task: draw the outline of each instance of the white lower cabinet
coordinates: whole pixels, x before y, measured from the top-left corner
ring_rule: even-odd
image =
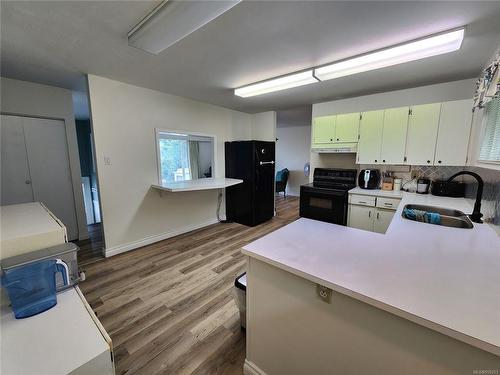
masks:
[[[374,220],[373,231],[379,233],[385,233],[387,230],[392,220],[395,211],[377,208],[375,213]]]
[[[354,194],[350,194],[349,197],[348,222],[349,227],[380,233],[385,233],[389,226],[399,203],[401,199],[395,198],[391,198],[368,196]],[[379,208],[379,206],[384,207],[386,208]]]
[[[360,229],[371,231],[373,230],[373,219],[375,208],[373,207],[357,205],[349,205],[349,226]]]

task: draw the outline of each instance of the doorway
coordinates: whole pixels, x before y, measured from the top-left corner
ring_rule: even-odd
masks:
[[[80,248],[78,255],[79,264],[84,265],[93,262],[102,258],[105,245],[100,200],[93,134],[90,113],[88,90],[84,91],[74,91],[72,95],[79,156],[81,173],[81,181],[86,219],[89,238],[84,240],[78,241],[77,244]]]
[[[73,186],[71,176],[65,123],[63,120],[27,117],[11,115],[1,115],[1,196],[0,201],[1,205],[19,204],[37,201],[41,202],[66,225],[68,240],[76,240],[79,236]]]

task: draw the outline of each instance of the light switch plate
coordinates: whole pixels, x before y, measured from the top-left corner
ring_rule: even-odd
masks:
[[[104,165],[111,165],[111,158],[109,156],[105,156],[103,157]]]
[[[317,294],[320,300],[329,304],[331,304],[332,300],[332,291],[330,288],[317,284]]]

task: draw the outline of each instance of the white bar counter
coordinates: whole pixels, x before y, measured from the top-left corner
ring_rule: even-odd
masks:
[[[177,192],[196,191],[203,190],[220,189],[239,184],[244,181],[240,179],[224,178],[202,178],[200,179],[190,180],[174,182],[162,185],[156,184],[151,185],[152,187],[161,191],[165,191],[174,193]]]

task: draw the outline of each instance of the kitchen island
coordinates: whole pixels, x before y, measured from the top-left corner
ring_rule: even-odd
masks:
[[[500,244],[500,237],[486,224],[475,224],[473,229],[452,228],[405,220],[401,215],[404,205],[413,203],[453,208],[469,213],[473,210],[465,199],[403,193],[402,200],[386,233],[381,234],[305,219],[300,219],[244,247],[243,253],[249,256],[247,283],[247,352],[245,367],[246,374],[362,374],[472,374],[476,371],[500,371]],[[323,301],[318,295],[318,284],[332,290],[331,303]]]

